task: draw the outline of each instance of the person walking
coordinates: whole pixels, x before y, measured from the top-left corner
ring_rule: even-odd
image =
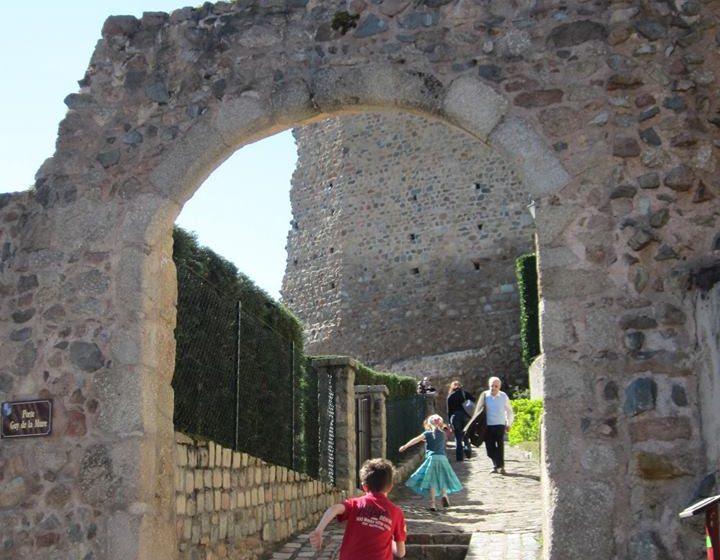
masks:
[[[393,466],[390,461],[380,458],[366,460],[360,470],[361,486],[366,493],[364,496],[351,498],[331,506],[326,510],[315,529],[309,535],[310,544],[318,551],[322,546],[324,530],[332,520],[347,521],[339,553],[339,560],[392,560],[393,556],[403,558],[406,552],[405,542],[407,532],[405,519],[402,510],[390,501],[387,495],[393,487]]]
[[[437,511],[436,502],[436,496],[440,494],[443,507],[450,507],[448,494],[460,491],[463,486],[451,466],[445,453],[446,431],[450,429],[444,422],[441,416],[434,414],[428,417],[424,423],[425,431],[412,439],[400,447],[398,451],[403,452],[410,447],[425,441],[426,449],[425,460],[406,482],[406,486],[421,495],[430,497],[430,511]]]
[[[504,462],[504,438],[506,433],[510,431],[514,416],[509,396],[501,390],[502,383],[499,378],[493,376],[488,379],[489,390],[483,391],[478,400],[473,416],[464,428],[468,429],[483,411],[485,411],[487,425],[484,436],[487,456],[492,460],[493,466],[492,473],[506,474]]]
[[[449,421],[453,429],[456,443],[455,453],[457,462],[463,461],[464,457],[470,458],[471,454],[470,442],[465,439],[464,427],[470,416],[464,409],[463,404],[465,401],[472,398],[463,388],[459,380],[454,380],[450,383],[447,401],[447,412]]]

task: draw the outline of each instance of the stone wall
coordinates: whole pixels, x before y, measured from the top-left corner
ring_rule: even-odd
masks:
[[[373,113],[330,120],[294,130],[300,158],[292,180],[293,225],[288,238],[288,264],[283,286],[283,300],[304,321],[307,351],[318,354],[350,354],[376,368],[417,376],[430,375],[438,386],[457,376],[472,390],[485,388],[488,376],[499,375],[507,382],[527,384],[519,353],[519,307],[514,272],[514,258],[533,249],[533,222],[527,210],[529,194],[510,165],[478,139],[438,121],[407,114]]]
[[[342,500],[344,494],[339,490],[305,475],[280,466],[272,465],[241,452],[235,452],[212,442],[197,441],[181,434],[176,434],[177,467],[175,471],[176,505],[176,523],[179,558],[188,559],[233,558],[239,560],[254,560],[277,543],[314,525],[327,507]]]
[[[697,387],[690,388],[698,391],[702,414],[701,418],[702,432],[705,453],[707,460],[707,470],[711,472],[718,471],[718,480],[720,480],[720,441],[717,436],[720,432],[720,415],[716,413],[717,405],[720,400],[720,285],[716,285],[696,300],[697,312],[698,336],[697,347],[704,359],[697,373]],[[674,401],[683,406],[689,406],[688,396],[681,386],[673,387],[672,397]]]
[[[712,379],[717,340],[698,345],[696,294],[709,291],[719,277],[709,274],[705,289],[687,280],[687,265],[704,257],[717,259],[719,175],[718,164],[720,17],[715,0],[659,1],[506,0],[409,2],[244,1],[107,19],[78,92],[67,96],[68,112],[59,127],[55,151],[38,172],[32,193],[2,199],[0,210],[0,399],[52,398],[56,405],[52,437],[2,442],[0,453],[0,537],[4,554],[18,559],[93,558],[172,560],[176,555],[172,366],[174,362],[175,286],[171,236],[173,221],[204,179],[238,148],[276,132],[358,112],[401,111],[420,113],[466,131],[500,155],[533,198],[542,295],[541,324],[545,410],[543,433],[544,554],[548,560],[700,557],[703,541],[677,517],[707,473],[717,468],[705,450],[703,424],[715,425],[719,409],[700,392],[701,378]],[[332,27],[347,9],[358,13],[357,28]]]

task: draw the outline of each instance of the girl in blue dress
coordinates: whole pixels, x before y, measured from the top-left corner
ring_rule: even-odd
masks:
[[[424,424],[425,431],[400,447],[398,451],[403,452],[410,447],[421,442],[425,442],[426,448],[426,458],[417,470],[411,475],[405,485],[417,493],[424,496],[430,495],[430,511],[436,511],[435,497],[440,494],[443,507],[450,507],[448,494],[462,490],[462,485],[453,470],[445,453],[446,435],[445,431],[448,427],[439,415],[433,414],[427,418]]]

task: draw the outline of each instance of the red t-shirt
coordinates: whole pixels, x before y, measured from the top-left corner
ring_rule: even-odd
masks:
[[[406,541],[406,524],[402,510],[391,502],[384,494],[370,492],[361,497],[351,498],[344,501],[345,511],[343,515],[338,516],[338,521],[348,521],[344,534],[339,555],[340,560],[392,560],[392,541],[401,542]]]

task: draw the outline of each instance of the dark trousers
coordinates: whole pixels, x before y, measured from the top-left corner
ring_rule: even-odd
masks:
[[[499,469],[504,467],[504,443],[505,425],[491,425],[493,426],[488,426],[485,435],[485,444],[488,457],[492,460],[494,468]]]
[[[465,440],[463,428],[467,419],[465,414],[458,412],[451,416],[450,421],[453,428],[456,444],[456,460],[461,462],[464,458],[464,454],[467,450],[469,456],[470,445],[469,442]]]

